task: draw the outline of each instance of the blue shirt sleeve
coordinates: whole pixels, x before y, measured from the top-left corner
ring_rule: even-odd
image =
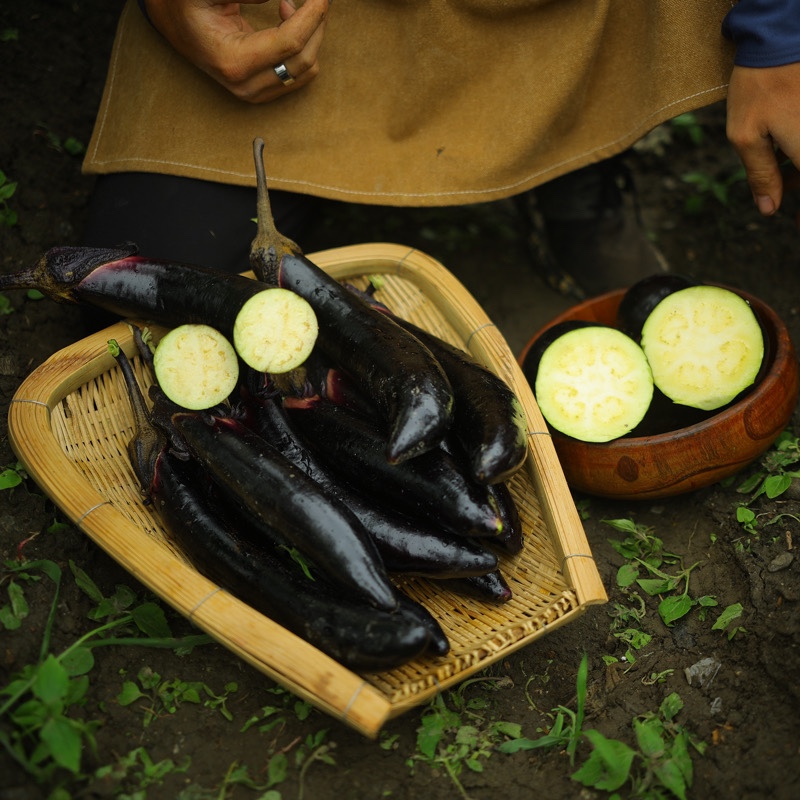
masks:
[[[722,27],[723,35],[734,43],[736,48],[735,63],[740,66],[755,67],[776,66],[800,61],[800,0],[740,0],[724,18]]]

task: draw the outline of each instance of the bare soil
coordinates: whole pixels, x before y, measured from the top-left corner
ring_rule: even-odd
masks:
[[[584,725],[636,747],[631,720],[654,710],[673,691],[685,704],[677,719],[706,750],[693,753],[694,779],[689,798],[795,798],[800,794],[800,565],[796,556],[800,502],[792,492],[754,505],[762,524],[782,513],[781,521],[750,536],[735,519],[742,497],[734,489],[756,465],[732,482],[659,502],[615,502],[575,495],[588,514],[584,525],[611,600],[501,662],[481,681],[464,688],[462,697],[489,701],[462,721],[479,725],[499,720],[519,723],[529,738],[552,723],[551,709],[575,704],[577,670],[583,652],[589,659],[588,707]],[[291,759],[288,776],[274,787],[281,797],[335,798],[455,798],[460,794],[445,769],[410,763],[424,708],[391,721],[379,742],[370,741],[318,711],[297,715],[290,704],[274,728],[240,730],[266,707],[285,704],[270,682],[219,645],[206,645],[183,657],[167,650],[115,646],[98,650],[82,717],[99,721],[97,754],[83,753],[87,774],[142,745],[154,761],[191,759],[187,770],[153,782],[139,797],[258,797],[263,793],[243,786],[224,788],[235,765],[246,765],[256,781],[264,783],[269,757],[281,750]],[[5,273],[31,263],[50,246],[79,243],[92,181],[80,174],[80,158],[64,151],[68,136],[87,143],[98,104],[119,5],[98,0],[30,1],[0,7],[0,33],[16,28],[18,37],[1,42],[0,167],[19,186],[9,205],[19,213],[18,225],[0,228],[0,267]],[[774,307],[800,342],[800,263],[796,197],[772,220],[759,219],[742,182],[731,183],[726,203],[709,196],[701,210],[688,214],[686,204],[695,192],[681,177],[693,170],[724,184],[738,165],[724,137],[724,107],[711,107],[698,116],[705,137],[698,145],[670,127],[671,140],[631,154],[644,221],[675,269],[745,289]],[[570,303],[547,289],[515,231],[509,207],[499,205],[439,211],[334,208],[305,250],[379,239],[415,245],[443,261],[474,292],[518,353],[533,331]],[[50,649],[58,653],[95,625],[86,615],[94,605],[76,585],[66,565],[74,561],[109,596],[120,583],[146,597],[145,590],[71,524],[50,530],[60,513],[32,481],[0,493],[0,558],[56,561],[66,571]],[[691,577],[691,596],[714,595],[720,606],[703,620],[696,609],[671,628],[661,622],[654,598],[647,598],[641,627],[653,637],[634,662],[607,665],[604,656],[623,657],[626,647],[612,632],[613,614],[630,601],[615,584],[622,559],[608,541],[619,537],[603,520],[623,518],[648,526],[689,565],[699,562]],[[5,425],[10,399],[22,380],[51,354],[86,335],[80,310],[12,293],[11,312],[0,317],[0,468],[15,464]],[[570,777],[574,769],[563,749],[505,755],[496,751],[481,759],[482,771],[463,770],[459,778],[471,798],[602,798],[607,792],[585,789]],[[187,702],[145,726],[142,704],[122,706],[117,699],[123,684],[146,666],[168,679],[201,681],[218,693],[232,680],[239,686],[227,699],[232,721],[213,708]],[[31,612],[18,631],[0,630],[0,687],[37,656],[53,591],[45,579],[26,589]],[[24,800],[48,796],[50,787],[38,785],[0,749],[0,798]],[[132,793],[143,782],[129,779],[72,782],[69,796],[96,797]],[[303,774],[292,760],[323,729],[333,763],[311,762]],[[741,602],[743,631],[731,638],[711,626],[719,608]],[[712,681],[688,683],[686,670],[708,656],[720,662]],[[175,633],[191,633],[191,626],[166,609]],[[0,580],[0,607],[7,602],[7,580]],[[581,743],[576,766],[589,756],[590,746]],[[8,721],[0,718],[0,732],[9,733]]]

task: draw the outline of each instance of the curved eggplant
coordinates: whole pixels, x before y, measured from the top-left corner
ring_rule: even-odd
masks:
[[[286,541],[296,547],[338,585],[380,608],[395,609],[397,602],[393,588],[373,541],[353,514],[339,502],[323,492],[317,484],[285,458],[273,445],[235,419],[186,412],[172,414],[171,421],[193,455],[230,500],[239,504],[263,523],[278,530]]]
[[[522,523],[519,511],[507,483],[496,483],[491,485],[490,489],[502,520],[502,534],[491,541],[508,554],[515,555],[522,551],[524,544],[524,536]]]
[[[297,566],[281,557],[278,550],[265,541],[257,543],[242,535],[240,526],[232,523],[229,510],[214,503],[209,493],[202,488],[202,475],[191,474],[194,462],[183,462],[164,452],[157,465],[157,475],[151,491],[151,496],[170,533],[198,570],[214,582],[351,669],[365,671],[392,669],[424,654],[432,644],[431,621],[402,600],[396,612],[377,609],[351,598],[345,598],[335,586],[323,580],[312,580]],[[437,636],[435,653],[439,653],[442,641]]]
[[[452,430],[461,442],[467,456],[471,474],[480,483],[491,484],[505,480],[520,468],[527,455],[527,420],[521,403],[507,384],[468,353],[408,321],[395,317],[398,323],[426,345],[441,365],[451,384],[454,398]]]
[[[124,374],[135,418],[136,433],[128,446],[131,463],[149,500],[153,502],[168,532],[199,572],[352,670],[371,671],[393,669],[429,651],[439,655],[449,645],[441,628],[425,609],[395,589],[397,611],[386,611],[343,597],[339,588],[324,580],[311,580],[298,566],[286,559],[267,537],[245,537],[241,521],[208,490],[207,477],[198,462],[181,459],[170,450],[165,432],[153,424],[127,358],[118,349],[114,354]]]
[[[259,202],[259,229],[251,250],[251,267],[260,281],[289,289],[302,297],[314,308],[319,324],[317,346],[332,362],[343,368],[376,404],[390,423],[390,434],[385,445],[385,456],[392,463],[404,461],[436,446],[450,424],[453,405],[452,388],[440,364],[422,343],[385,314],[371,307],[299,252],[296,245],[283,237],[276,245],[274,227],[269,210],[263,158],[263,141],[256,139],[254,146]]]
[[[384,457],[386,438],[384,432],[369,421],[342,407],[320,398],[295,399],[287,398],[284,402],[290,417],[307,444],[319,457],[360,491],[371,497],[381,498],[404,513],[427,519],[433,519],[456,535],[497,537],[502,533],[502,524],[496,505],[486,486],[478,484],[466,476],[452,457],[439,447],[399,464],[389,464]]]
[[[253,410],[252,426],[294,464],[320,485],[325,491],[338,499],[353,512],[373,538],[388,572],[429,577],[434,579],[480,575],[497,568],[497,557],[479,541],[451,534],[437,527],[401,514],[374,499],[370,500],[337,477],[300,439],[277,398],[265,397],[263,391],[256,387],[248,391],[249,405]],[[251,378],[263,381],[263,377],[250,373]]]

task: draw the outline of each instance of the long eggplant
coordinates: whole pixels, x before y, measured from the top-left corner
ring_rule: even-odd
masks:
[[[459,438],[467,455],[471,473],[480,483],[491,484],[506,480],[521,467],[527,455],[527,422],[523,407],[514,393],[504,381],[469,354],[406,320],[396,318],[399,324],[418,338],[429,348],[444,370],[452,386],[454,397],[452,432]]]
[[[349,509],[327,494],[301,470],[294,466],[271,444],[234,418],[177,411],[170,420],[193,455],[229,499],[240,504],[259,520],[280,531],[285,541],[294,546],[342,588],[381,608],[394,609],[398,605],[394,590],[372,539]]]
[[[19,289],[37,289],[57,302],[92,305],[121,316],[143,318],[171,326],[186,323],[205,323],[218,329],[227,336],[232,336],[234,321],[243,304],[256,294],[270,288],[259,281],[194,265],[147,258],[137,254],[137,248],[132,245],[123,248],[58,247],[49,250],[31,268],[0,277],[0,291]]]
[[[284,402],[291,419],[307,444],[321,460],[369,497],[381,498],[406,513],[436,522],[457,535],[496,537],[502,534],[502,523],[495,503],[486,486],[478,484],[466,476],[452,457],[440,447],[398,464],[389,464],[384,457],[386,436],[380,428],[346,408],[317,397],[300,399],[286,398]]]
[[[481,483],[491,484],[506,480],[523,464],[527,454],[527,420],[522,406],[515,394],[503,380],[476,360],[472,355],[413,323],[396,315],[384,304],[375,299],[373,285],[365,292],[347,284],[348,289],[376,309],[388,314],[426,346],[441,365],[453,389],[454,402],[451,432],[461,441],[473,477]]]
[[[365,672],[392,669],[428,652],[441,655],[448,645],[445,635],[424,608],[396,590],[397,611],[384,611],[342,596],[342,592],[327,580],[311,580],[301,568],[283,556],[270,537],[247,535],[240,519],[208,489],[207,477],[196,461],[182,459],[173,453],[163,430],[153,424],[126,356],[119,350],[114,353],[126,379],[137,429],[128,447],[131,462],[148,500],[154,504],[170,536],[202,574],[349,668]]]
[[[346,483],[324,464],[301,439],[292,425],[278,397],[269,396],[270,390],[258,385],[268,378],[249,371],[248,405],[251,412],[250,425],[294,464],[305,472],[327,492],[338,499],[353,512],[373,538],[387,571],[436,579],[462,577],[484,574],[497,568],[497,556],[480,541],[451,534],[437,526],[401,514],[374,498],[368,498]]]
[[[386,458],[393,463],[404,461],[436,446],[450,424],[453,405],[452,388],[441,366],[427,347],[386,315],[372,308],[303,255],[295,243],[276,235],[269,206],[263,158],[263,141],[258,139],[253,143],[258,187],[258,232],[251,247],[251,266],[257,278],[265,283],[289,289],[304,298],[314,308],[319,324],[317,346],[335,363],[351,375],[367,396],[372,397],[391,425],[385,450]]]
[[[455,593],[465,595],[485,602],[504,603],[512,599],[513,593],[505,577],[499,569],[485,575],[466,578],[461,578],[444,581],[443,585]]]

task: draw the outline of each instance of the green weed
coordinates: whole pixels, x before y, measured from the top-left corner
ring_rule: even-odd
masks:
[[[493,679],[489,677],[479,677],[463,682],[456,690],[435,696],[422,715],[416,738],[416,752],[407,762],[413,771],[416,763],[427,763],[431,768],[444,770],[453,783],[461,797],[468,800],[469,796],[459,777],[465,768],[474,772],[483,772],[483,763],[508,736],[519,738],[520,726],[514,723],[488,720],[485,714],[488,704],[487,698],[480,696],[467,698],[465,692],[470,685],[482,683],[491,687]]]
[[[620,798],[619,790],[626,786],[630,789],[627,797],[645,800],[664,800],[670,796],[686,800],[686,793],[694,780],[690,746],[701,754],[705,747],[674,720],[684,705],[677,693],[672,693],[663,700],[657,712],[647,712],[632,719],[635,747],[620,740],[612,739],[595,729],[583,729],[588,677],[588,659],[584,654],[577,674],[575,711],[562,705],[552,710],[553,725],[534,740],[518,736],[498,746],[498,751],[509,754],[524,751],[553,748],[567,753],[574,765],[579,742],[585,740],[592,748],[589,756],[570,777],[588,788],[612,793],[612,800]],[[662,677],[654,674],[652,683],[659,682]]]
[[[693,193],[685,201],[684,210],[689,214],[698,214],[705,210],[709,199],[713,199],[723,206],[727,206],[730,200],[729,191],[732,186],[739,184],[746,180],[746,172],[742,166],[728,176],[722,177],[717,177],[703,171],[692,171],[682,175],[681,180],[692,187]]]
[[[582,733],[582,728],[585,712],[588,676],[588,657],[584,655],[579,665],[576,682],[576,710],[563,706],[557,706],[549,715],[553,723],[546,729],[536,729],[541,735],[534,739],[518,736],[507,741],[498,746],[498,751],[508,754],[526,750],[553,748],[564,751],[569,755],[570,765],[574,764],[577,749]],[[509,729],[503,732],[509,733]]]
[[[636,742],[636,749],[623,742],[608,738],[596,730],[585,730],[585,735],[592,747],[591,756],[571,777],[587,787],[615,793],[627,784],[631,788],[627,797],[660,800],[671,796],[684,800],[693,781],[693,766],[690,747],[702,755],[706,745],[695,740],[684,727],[675,722],[675,718],[684,704],[675,692],[664,699],[656,713],[648,712],[633,719],[632,725]]]
[[[40,122],[36,127],[37,134],[43,137],[51,148],[59,152],[76,157],[82,156],[85,152],[85,145],[76,138],[72,136],[61,137],[57,134],[48,126]]]
[[[748,500],[736,509],[736,519],[748,534],[757,536],[759,532],[759,516],[751,507],[757,499],[763,496],[770,500],[778,498],[788,490],[794,479],[800,478],[800,469],[796,468],[800,461],[800,439],[787,430],[781,433],[770,448],[759,461],[757,469],[736,487],[737,493],[749,495]],[[766,525],[773,524],[782,518],[788,516],[797,519],[792,515],[779,514],[770,517]]]
[[[697,115],[691,112],[687,112],[676,117],[670,121],[671,128],[679,134],[688,138],[691,143],[698,146],[702,144],[705,140],[705,130],[702,125],[697,119]]]
[[[177,679],[163,680],[159,674],[148,667],[144,667],[137,673],[137,681],[125,681],[116,701],[122,706],[128,706],[138,701],[145,701],[143,726],[147,727],[155,720],[166,714],[175,714],[183,703],[201,704],[208,708],[217,708],[230,722],[233,718],[226,705],[229,694],[238,690],[236,682],[227,683],[222,694],[217,695],[205,683],[198,681],[184,681]]]
[[[0,471],[0,490],[6,490],[13,489],[21,485],[28,477],[23,465],[19,462],[7,466]]]
[[[96,756],[95,734],[100,722],[83,719],[75,710],[85,704],[89,687],[89,675],[94,665],[93,649],[106,645],[134,644],[185,649],[209,640],[204,636],[172,639],[161,608],[150,602],[136,603],[130,590],[119,588],[113,597],[105,597],[91,580],[73,564],[69,564],[78,584],[98,602],[93,618],[101,622],[59,653],[52,652],[51,642],[62,582],[62,569],[49,559],[20,563],[6,562],[4,578],[9,578],[9,586],[46,577],[53,584],[54,590],[36,661],[25,666],[0,690],[0,720],[5,726],[0,732],[0,744],[17,764],[39,784],[46,784],[59,791],[69,779],[83,778],[82,761],[84,750]],[[20,622],[24,620],[24,597],[18,589],[10,593],[6,618]]]
[[[11,208],[8,202],[16,192],[17,187],[17,183],[9,180],[4,172],[0,169],[0,226],[4,226],[11,227],[17,224],[18,218],[17,212]]]
[[[661,597],[657,611],[665,625],[670,626],[685,616],[695,607],[705,609],[718,604],[713,596],[691,597],[689,593],[689,581],[691,573],[700,562],[684,568],[681,556],[665,551],[662,540],[653,534],[652,528],[640,525],[628,519],[603,520],[617,531],[627,534],[624,540],[609,540],[611,546],[627,560],[617,571],[617,585],[624,590],[630,589],[634,584],[647,595]]]

